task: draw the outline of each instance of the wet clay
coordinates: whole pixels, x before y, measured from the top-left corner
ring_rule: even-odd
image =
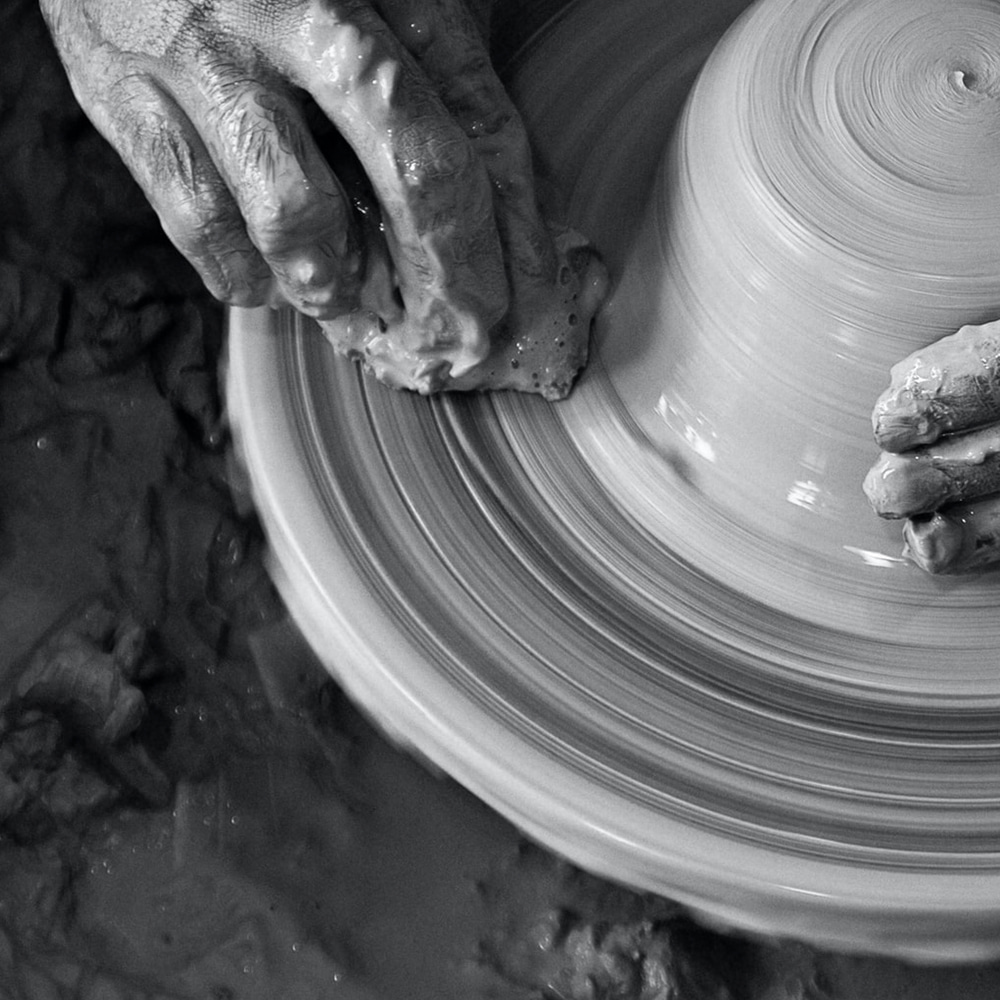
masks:
[[[566,197],[566,219],[601,247],[614,281],[611,304],[597,316],[591,361],[569,397],[556,407],[522,394],[418,396],[384,391],[340,364],[302,325],[234,316],[229,395],[289,605],[328,667],[391,735],[450,774],[540,842],[593,871],[680,901],[716,923],[895,955],[956,960],[995,954],[998,892],[995,728],[1000,697],[996,581],[933,582],[901,556],[898,534],[872,515],[859,485],[875,451],[868,417],[891,364],[915,349],[914,326],[926,343],[997,306],[997,250],[985,240],[998,206],[989,140],[990,94],[955,89],[953,59],[976,56],[976,72],[987,81],[993,7],[950,7],[944,25],[928,3],[763,3],[716,50],[676,131],[674,125],[700,66],[743,5],[583,0],[532,43],[510,75],[541,170]],[[937,143],[924,150],[917,139],[937,127]]]
[[[654,444],[682,457],[696,486],[730,515],[825,559],[858,560],[857,552],[898,553],[898,538],[868,517],[859,486],[873,457],[869,414],[893,364],[964,325],[1000,316],[1000,179],[994,167],[1000,156],[1000,15],[986,2],[776,2],[757,5],[740,20],[707,62],[659,172],[642,234],[633,248],[607,319],[601,354],[620,397]],[[643,330],[632,340],[616,334],[623,324]]]
[[[997,966],[937,970],[819,952],[793,944],[766,945],[692,928],[672,903],[628,893],[523,845],[513,829],[463,792],[387,746],[338,696],[301,651],[265,627],[267,582],[228,497],[233,469],[199,451],[217,438],[197,312],[185,308],[182,328],[136,358],[119,335],[154,329],[161,297],[126,267],[107,288],[78,280],[61,297],[71,328],[47,344],[45,309],[61,301],[52,273],[36,274],[24,262],[40,245],[16,217],[39,204],[25,197],[8,206],[4,270],[5,305],[17,320],[3,330],[2,548],[4,670],[79,592],[109,587],[157,636],[158,671],[121,654],[132,628],[122,629],[111,649],[179,738],[165,746],[162,727],[143,731],[151,753],[180,779],[169,807],[122,806],[94,770],[94,756],[51,740],[36,757],[28,733],[5,731],[0,807],[11,821],[11,784],[41,780],[34,821],[53,808],[62,822],[57,841],[27,840],[24,823],[0,843],[0,982],[5,996],[243,1000],[305,997],[519,1000],[555,992],[573,1000],[604,990],[624,997],[871,998],[992,1000],[998,995]],[[555,649],[569,602],[553,609],[549,591],[586,599],[580,662],[599,681],[599,660],[618,657],[605,698],[643,679],[628,712],[641,715],[653,694],[680,705],[670,728],[686,740],[710,731],[700,775],[710,778],[712,756],[728,751],[737,793],[758,730],[777,742],[776,716],[801,697],[796,727],[808,736],[776,759],[791,788],[797,756],[836,756],[840,779],[851,773],[852,759],[839,743],[844,705],[865,720],[854,686],[803,695],[791,677],[764,677],[790,701],[765,708],[766,685],[746,719],[737,693],[746,679],[717,645],[703,673],[696,662],[651,663],[650,649],[693,645],[736,609],[674,564],[657,567],[685,583],[675,594],[688,628],[651,636],[650,623],[674,613],[665,593],[631,611],[629,638],[648,653],[640,671],[607,644],[625,607],[611,582],[640,577],[654,540],[619,535],[629,510],[603,508],[569,482],[559,483],[567,501],[547,521],[530,518],[531,465],[551,470],[575,455],[559,424],[544,426],[555,448],[524,447],[522,430],[552,406],[498,411],[511,437],[479,438],[461,403],[405,405],[396,393],[371,393],[400,477],[386,492],[406,485],[406,453],[425,458],[405,434],[410,423],[430,438],[441,419],[451,448],[515,445],[525,466],[496,467],[489,448],[466,451],[460,474],[491,488],[471,498],[485,518],[468,522],[469,507],[420,508],[447,555],[440,578],[480,569],[506,629],[534,605]],[[668,33],[635,19],[644,5],[614,6],[596,3],[518,79],[538,82],[530,103],[543,118],[548,94],[558,121],[579,104],[582,81],[572,81],[566,97],[545,73],[573,66],[592,78],[587,39],[636,82],[649,79],[636,39],[658,38],[683,90],[707,43],[695,44],[682,28],[707,28],[726,11],[696,3]],[[52,68],[22,34],[38,7],[15,0],[0,12],[3,46],[30,57],[2,60],[5,87],[20,70],[31,83],[0,114],[31,107]],[[94,200],[70,198],[49,220],[57,236],[38,253],[56,272],[73,261],[71,235],[133,237],[134,217],[95,230]],[[846,744],[871,746],[858,771],[871,779],[891,754],[920,763],[888,784],[897,800],[911,788],[930,751],[915,726],[894,744],[858,727]],[[989,757],[989,743],[962,743],[957,728],[967,678],[958,662],[950,670],[945,708],[959,752]],[[30,178],[25,190],[57,201],[59,184],[36,185],[41,164],[65,163],[36,144],[31,158],[7,158]],[[65,84],[27,138],[89,138],[81,127],[51,129],[53,111],[72,108]],[[509,560],[518,554],[538,567],[557,544],[564,555],[543,587],[536,572],[509,583]],[[507,719],[528,702],[502,657],[493,664]],[[388,599],[422,601],[434,590],[433,556]],[[526,673],[552,707],[561,697],[551,659],[533,658]],[[521,549],[477,549],[462,563],[470,538],[488,538],[490,521],[504,522]],[[791,882],[806,837],[771,870],[746,865],[751,877]],[[613,142],[633,119],[611,102],[593,143]],[[598,562],[620,543],[626,556],[603,581],[587,577],[581,555]],[[608,230],[634,223],[635,190],[622,184]],[[821,813],[822,851],[842,850],[844,831]],[[946,938],[946,917],[926,913],[929,956]],[[729,692],[719,719],[701,713],[719,676]],[[509,737],[489,747],[509,767],[519,760]],[[653,679],[661,667],[688,681],[668,692]],[[571,706],[588,726],[597,716],[589,695]],[[866,942],[878,941],[864,915],[847,909]],[[901,719],[888,703],[873,715],[883,729]],[[0,137],[22,149],[26,133],[4,127]],[[786,651],[797,635],[787,627],[772,648]],[[690,843],[682,835],[668,845],[667,863]],[[861,882],[891,882],[869,863]],[[562,786],[541,783],[541,800],[556,800]],[[710,887],[725,852],[697,880]],[[61,724],[51,716],[34,722],[51,735]],[[607,759],[590,776],[598,785],[610,775]],[[113,185],[110,198],[122,211],[124,184]],[[588,819],[612,825],[618,813],[611,809]],[[579,756],[599,728],[594,725],[573,750]],[[983,732],[996,731],[979,697]],[[585,155],[554,159],[584,169]],[[393,407],[402,405],[408,421],[392,424]],[[926,899],[941,902],[932,872]],[[155,485],[158,503],[143,501],[146,485]],[[340,429],[350,442],[357,432],[348,418]],[[586,551],[571,546],[591,528]],[[583,795],[568,808],[588,814]],[[465,676],[482,696],[484,679]],[[849,868],[840,887],[849,903]]]

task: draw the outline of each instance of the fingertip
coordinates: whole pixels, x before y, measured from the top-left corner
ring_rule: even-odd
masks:
[[[903,529],[904,543],[903,555],[926,572],[933,574],[943,574],[951,572],[956,568],[965,547],[965,534],[961,525],[938,512],[933,514],[908,519]]]
[[[219,167],[244,221],[247,237],[274,277],[279,298],[303,314],[319,319],[337,316],[358,306],[363,257],[346,191],[321,153],[307,126],[303,108],[281,88],[247,80],[231,68],[210,70],[193,102]],[[206,102],[205,94],[217,91],[225,96],[218,102]]]
[[[333,318],[357,308],[361,297],[361,254],[354,251],[342,255],[331,251],[326,244],[319,243],[305,247],[273,265],[278,283],[285,300],[303,314],[318,319]]]
[[[916,395],[907,382],[900,386],[893,384],[883,392],[874,405],[872,413],[873,436],[877,445],[885,451],[899,453],[935,442],[941,436],[943,429],[927,400]]]
[[[919,454],[884,453],[870,470],[863,484],[865,492],[876,514],[886,519],[899,519],[932,512],[950,499],[953,484],[947,473]]]
[[[933,443],[940,437],[939,428],[926,415],[899,413],[886,408],[873,412],[873,431],[876,445],[887,452],[900,453]]]
[[[171,240],[198,271],[207,289],[219,302],[232,307],[252,308],[270,304],[274,297],[274,278],[263,260],[250,244],[234,206],[232,211],[204,220],[204,225],[199,228],[196,220],[184,220],[183,224],[164,228]],[[218,231],[233,234],[223,238],[212,234]]]

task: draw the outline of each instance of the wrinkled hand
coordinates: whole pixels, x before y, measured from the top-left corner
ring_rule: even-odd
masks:
[[[244,306],[284,299],[306,314],[328,319],[355,310],[365,294],[376,300],[367,304],[390,322],[395,308],[462,346],[453,362],[456,373],[486,355],[486,333],[508,308],[508,286],[498,226],[542,257],[554,258],[549,235],[537,215],[530,185],[507,184],[495,197],[490,138],[520,124],[489,61],[476,21],[462,0],[42,0],[43,10],[81,106],[126,162],[159,214],[166,232],[220,300]],[[371,240],[359,232],[359,214],[307,128],[305,107],[310,97],[353,148],[376,193],[394,273],[378,290],[373,275],[386,268]]]
[[[978,569],[1000,562],[1000,325],[999,321],[979,326],[967,326],[903,360],[892,369],[890,386],[877,402],[872,415],[876,441],[885,450],[865,479],[865,490],[877,514],[889,518],[905,518],[905,554],[924,569],[936,573],[955,573]]]

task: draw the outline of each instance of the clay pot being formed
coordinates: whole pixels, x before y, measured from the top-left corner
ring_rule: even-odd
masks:
[[[657,178],[644,230],[626,266],[601,352],[610,377],[630,413],[656,446],[673,456],[707,500],[775,542],[813,551],[820,560],[890,564],[899,553],[899,528],[874,521],[859,486],[875,455],[869,414],[894,362],[965,324],[1000,318],[1000,7],[985,0],[943,4],[938,0],[771,0],[750,10],[724,38],[701,73]]]
[[[869,415],[895,361],[965,323],[1000,318],[1000,5],[972,0],[765,0],[736,21],[687,93],[716,40],[746,8],[742,0],[576,0],[511,61],[507,77],[536,148],[538,168],[565,200],[566,219],[601,247],[617,285],[595,328],[590,363],[569,398],[555,405],[516,393],[420,399],[372,385],[331,355],[306,323],[288,314],[233,314],[228,400],[288,604],[323,662],[379,722],[543,843],[591,870],[682,901],[717,923],[921,959],[996,957],[1000,914],[996,732],[1000,709],[1000,573],[941,580],[902,558],[900,528],[872,514],[861,484],[876,455]]]

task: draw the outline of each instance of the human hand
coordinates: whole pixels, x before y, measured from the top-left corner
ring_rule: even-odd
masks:
[[[525,147],[519,121],[492,69],[476,21],[459,0],[41,0],[44,12],[78,99],[98,128],[122,156],[159,214],[166,231],[218,298],[237,305],[256,305],[282,298],[306,314],[327,320],[362,308],[389,324],[404,311],[457,376],[487,355],[489,330],[506,312],[510,295],[502,242],[521,246],[518,268],[555,271],[556,252],[535,207],[530,173],[510,169],[495,140],[501,134]],[[356,152],[380,205],[383,226],[361,232],[365,220],[311,137],[304,108],[311,98]]]
[[[931,573],[960,573],[1000,562],[1000,321],[977,326],[966,326],[893,366],[890,385],[874,406],[873,423],[876,441],[884,450],[865,480],[864,488],[877,514],[889,518],[904,518],[905,555]]]

